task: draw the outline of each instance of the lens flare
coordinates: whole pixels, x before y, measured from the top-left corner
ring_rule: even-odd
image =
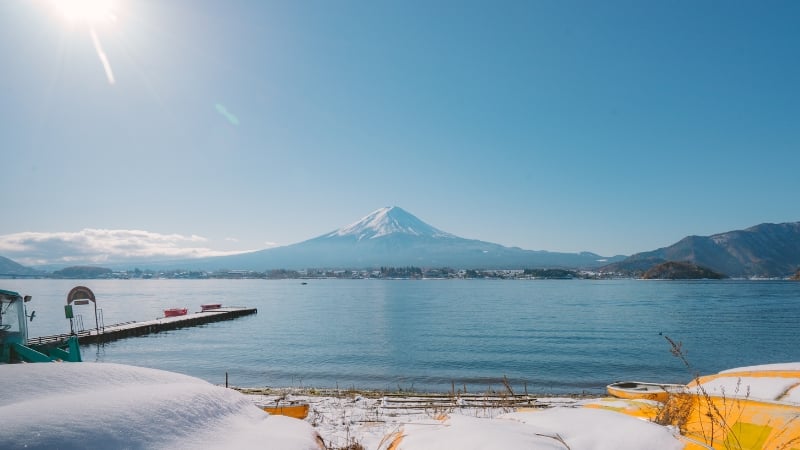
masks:
[[[112,22],[116,19],[113,13],[113,0],[52,0],[51,2],[54,8],[60,13],[69,21],[80,21],[89,23],[106,22]]]
[[[92,29],[91,27],[90,32],[96,51],[103,67],[109,84],[113,85],[115,81],[114,75],[107,57],[93,27]]]

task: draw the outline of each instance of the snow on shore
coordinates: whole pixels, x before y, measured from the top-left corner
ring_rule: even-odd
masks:
[[[319,396],[304,394],[302,390],[289,389],[266,395],[249,395],[255,404],[268,405],[278,400],[310,403],[310,413],[306,421],[312,424],[330,448],[341,448],[356,442],[368,450],[419,450],[442,449],[479,450],[504,449],[566,449],[566,444],[573,450],[638,450],[645,448],[670,450],[684,447],[672,430],[641,419],[606,410],[585,408],[586,404],[596,403],[597,399],[553,398],[538,398],[528,407],[505,407],[496,397],[483,404],[458,400],[449,406],[444,406],[441,397],[416,395],[369,398],[353,392]]]
[[[294,450],[319,450],[316,432],[309,424],[289,418],[268,415],[254,406],[247,397],[235,391],[212,385],[197,378],[164,371],[116,364],[79,362],[0,365],[0,448],[52,449],[82,449],[149,448],[172,449],[223,448],[268,448]]]
[[[547,400],[545,409],[533,408],[527,411],[506,407],[467,405],[461,402],[452,407],[422,406],[414,399],[369,398],[353,393],[338,397],[288,396],[311,403],[311,413],[305,421],[267,414],[254,405],[275,402],[276,396],[246,395],[188,376],[159,370],[107,363],[44,363],[34,364],[0,365],[0,423],[2,448],[114,449],[119,448],[197,449],[202,448],[263,448],[285,450],[317,450],[323,448],[319,435],[330,448],[341,448],[356,442],[369,450],[387,450],[394,442],[396,450],[461,449],[557,449],[618,450],[648,448],[677,449],[684,447],[670,429],[614,412],[580,407],[583,401],[566,398]]]

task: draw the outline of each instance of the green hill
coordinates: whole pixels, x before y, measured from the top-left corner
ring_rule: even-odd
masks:
[[[672,280],[701,279],[721,279],[728,278],[724,275],[716,272],[707,268],[698,266],[687,262],[669,261],[655,266],[646,271],[642,277],[644,279],[668,279]]]
[[[51,273],[53,278],[84,279],[89,279],[102,278],[106,277],[112,273],[112,269],[90,266],[72,266]]]

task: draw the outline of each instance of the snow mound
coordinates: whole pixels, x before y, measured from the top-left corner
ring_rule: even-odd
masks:
[[[722,371],[715,375],[710,375],[699,379],[702,389],[692,383],[689,392],[698,394],[704,391],[710,395],[761,401],[778,401],[793,404],[800,404],[800,362],[792,362],[741,367]]]
[[[453,414],[441,422],[419,422],[407,425],[397,433],[394,442],[399,444],[392,448],[403,450],[461,449],[466,450],[503,449],[507,450],[524,449],[563,449],[568,445],[572,449],[595,450],[639,450],[645,448],[656,448],[662,450],[682,449],[684,445],[670,429],[645,421],[611,411],[585,408],[558,407],[540,411],[508,413],[492,419],[483,419]]]
[[[800,378],[758,377],[744,377],[734,378],[720,377],[701,384],[702,390],[698,387],[690,388],[689,392],[700,395],[704,391],[710,395],[731,398],[749,399],[763,401],[771,401],[782,400],[797,403],[795,389],[800,382]]]
[[[320,450],[317,435],[311,426],[303,421],[267,414],[238,392],[214,385],[193,377],[165,371],[115,364],[85,362],[0,365],[3,386],[0,390],[0,413],[3,448],[49,448],[72,449],[97,448],[111,449],[118,448],[137,449],[141,448],[182,449],[205,448],[270,448],[306,450]]]
[[[672,430],[648,421],[628,416],[614,411],[597,409],[557,407],[541,411],[509,413],[499,418],[518,421],[536,429],[537,433],[544,435],[558,435],[573,449],[600,450],[637,450],[646,448],[666,450],[684,448],[684,444],[679,440]]]

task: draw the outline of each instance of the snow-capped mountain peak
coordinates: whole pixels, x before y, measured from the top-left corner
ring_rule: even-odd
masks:
[[[365,239],[373,239],[394,234],[405,234],[417,236],[444,238],[451,238],[455,236],[431,226],[399,207],[394,206],[381,208],[375,211],[356,222],[327,235],[327,237],[346,236],[355,236],[359,241]]]

